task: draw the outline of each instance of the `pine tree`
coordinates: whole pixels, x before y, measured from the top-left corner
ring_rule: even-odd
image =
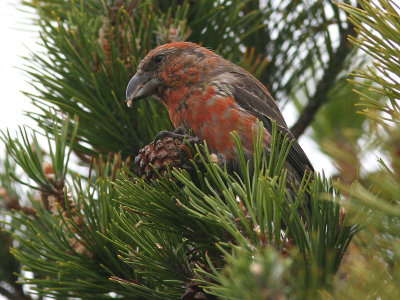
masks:
[[[393,0],[381,0],[378,4],[363,0],[357,3],[335,4],[327,0],[278,2],[247,0],[216,1],[64,0],[28,0],[23,3],[37,9],[35,20],[40,26],[43,52],[30,54],[26,69],[37,92],[25,96],[37,106],[37,111],[27,113],[38,125],[37,131],[22,126],[17,135],[4,131],[1,137],[7,149],[0,176],[3,212],[0,250],[4,253],[0,266],[0,293],[11,299],[30,299],[32,291],[39,297],[94,299],[118,298],[135,299],[370,299],[398,299],[399,259],[399,128],[399,107],[400,25],[399,8]],[[182,163],[151,171],[159,179],[149,180],[138,177],[134,157],[162,130],[173,128],[164,109],[157,101],[141,101],[130,110],[123,104],[126,85],[140,61],[151,48],[168,41],[193,41],[210,48],[255,74],[281,103],[295,103],[300,115],[292,128],[297,137],[310,127],[312,137],[335,162],[339,172],[335,180],[316,173],[312,181],[305,177],[294,198],[287,191],[286,171],[282,167],[290,145],[275,129],[270,159],[263,154],[260,136],[255,140],[255,157],[253,167],[241,156],[242,174],[233,174],[215,163],[205,144],[183,144],[191,160],[184,162],[191,168],[182,168]],[[366,171],[360,149],[366,145],[383,153],[379,171]],[[310,200],[313,213],[298,214],[306,198]],[[360,94],[362,114],[355,113]],[[240,139],[233,133],[240,154],[242,148]],[[29,294],[20,284],[29,285]],[[365,66],[370,58],[373,65]]]

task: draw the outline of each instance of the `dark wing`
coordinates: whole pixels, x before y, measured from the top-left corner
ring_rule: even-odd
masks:
[[[272,125],[271,120],[276,120],[278,129],[280,131],[284,134],[288,133],[288,137],[294,141],[288,155],[287,161],[288,161],[300,178],[302,178],[306,170],[314,171],[311,163],[293,135],[289,130],[283,117],[273,98],[265,87],[260,82],[244,70],[242,71],[230,73],[237,79],[232,87],[232,95],[240,106],[254,115],[262,122],[267,130],[272,134]]]

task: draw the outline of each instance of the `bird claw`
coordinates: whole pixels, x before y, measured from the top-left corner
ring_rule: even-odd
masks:
[[[181,127],[178,127],[174,129],[173,133],[175,134],[179,134],[183,135],[185,134],[185,130]]]
[[[160,131],[156,136],[153,141],[154,145],[156,144],[158,140],[161,140],[167,137],[168,137],[182,141],[185,139],[189,141],[192,144],[191,139],[198,139],[195,141],[200,141],[197,137],[193,137],[189,135],[185,134],[184,129],[180,127],[178,127],[172,132],[165,130]]]

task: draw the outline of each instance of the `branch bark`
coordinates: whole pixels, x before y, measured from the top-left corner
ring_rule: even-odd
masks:
[[[351,50],[352,47],[348,40],[348,35],[357,35],[354,27],[349,21],[348,24],[347,29],[342,31],[340,43],[329,62],[328,67],[324,70],[324,74],[318,84],[314,95],[309,100],[295,124],[290,129],[293,135],[298,138],[303,134],[306,128],[310,125],[313,120],[315,115],[321,106],[327,102],[328,98],[328,93],[335,83],[338,75],[343,68],[346,59]]]
[[[11,300],[32,300],[32,298],[28,295],[23,294],[23,292],[17,291],[13,292],[9,291],[5,288],[1,286],[0,287],[0,295],[2,295],[8,299]]]

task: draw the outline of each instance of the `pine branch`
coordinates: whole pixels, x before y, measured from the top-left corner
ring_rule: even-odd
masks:
[[[344,3],[339,3],[338,6],[350,15],[349,20],[355,25],[358,36],[349,36],[350,42],[371,57],[372,61],[369,67],[354,71],[353,75],[363,81],[350,80],[350,83],[360,86],[363,90],[355,89],[357,97],[361,96],[358,106],[364,108],[360,113],[370,121],[366,137],[376,136],[376,144],[383,159],[378,159],[379,169],[363,171],[361,167],[357,171],[357,166],[364,166],[366,162],[358,156],[360,152],[357,144],[348,144],[346,148],[337,143],[328,144],[327,148],[336,160],[343,163],[339,170],[343,178],[355,176],[349,180],[342,180],[338,187],[346,197],[346,208],[348,212],[364,212],[360,223],[364,228],[357,237],[340,268],[338,277],[335,282],[336,289],[331,290],[332,296],[325,298],[340,299],[400,299],[398,284],[400,277],[400,250],[398,246],[400,222],[399,196],[400,190],[400,158],[398,149],[400,144],[399,108],[400,94],[398,80],[400,73],[399,47],[400,43],[399,10],[398,1],[392,0],[371,1],[367,0],[359,0],[360,9]]]
[[[400,107],[399,103],[400,95],[399,81],[400,71],[399,47],[400,43],[399,32],[399,6],[395,1],[389,0],[382,0],[378,4],[369,2],[364,0],[359,0],[361,8],[357,8],[344,4],[338,5],[343,9],[350,14],[350,20],[357,29],[359,36],[350,36],[350,42],[367,54],[374,60],[373,65],[363,70],[355,70],[353,75],[361,79],[367,80],[367,84],[356,80],[350,82],[369,89],[379,95],[378,97],[372,97],[363,91],[358,91],[362,101],[360,104],[364,109],[362,113],[372,120],[386,127],[385,121],[394,122],[400,121]],[[387,102],[382,102],[382,97],[388,100]],[[369,82],[375,83],[373,86]]]
[[[338,268],[350,241],[358,229],[349,223],[339,206],[340,197],[336,197],[335,189],[328,180],[316,176],[312,184],[305,177],[302,185],[292,198],[288,190],[284,162],[290,143],[282,143],[282,149],[278,145],[279,139],[275,126],[269,160],[262,149],[262,135],[258,136],[255,145],[254,164],[251,171],[243,153],[243,148],[237,135],[233,135],[237,143],[242,175],[234,175],[223,169],[213,160],[206,147],[193,153],[193,157],[199,157],[196,171],[193,177],[184,170],[174,169],[159,180],[146,182],[127,172],[115,185],[120,195],[117,200],[123,209],[118,223],[113,224],[113,233],[110,237],[119,247],[124,261],[145,278],[150,278],[163,288],[176,289],[172,284],[179,280],[181,286],[186,286],[185,295],[195,293],[197,286],[206,286],[206,291],[218,297],[233,299],[247,299],[243,295],[256,292],[262,294],[264,287],[257,286],[257,292],[253,288],[254,282],[249,271],[237,272],[237,279],[226,275],[232,269],[247,269],[254,255],[265,257],[260,262],[266,271],[264,279],[271,276],[269,270],[275,269],[275,256],[286,256],[295,261],[295,269],[288,271],[292,274],[309,274],[313,279],[296,282],[296,293],[309,288],[310,298],[315,295],[316,290],[326,288]],[[305,219],[301,218],[298,211],[304,208],[306,193],[309,193],[313,214],[305,213]],[[138,294],[138,284],[120,280],[125,286]],[[247,280],[246,290],[232,291],[233,286],[242,286],[235,283]],[[267,279],[265,285],[273,294],[280,295],[281,289],[274,291]],[[285,279],[288,274],[282,274],[283,285],[289,289],[293,286]],[[157,300],[160,295],[153,295]]]
[[[0,294],[4,295],[3,296],[7,297],[8,300],[32,300],[32,298],[30,296],[23,293],[22,286],[18,284],[15,283],[15,285],[13,285],[15,289],[14,293],[9,291],[3,287],[0,286]]]
[[[17,283],[18,279],[17,273],[21,272],[20,271],[21,265],[9,252],[11,246],[12,248],[12,239],[10,234],[4,231],[3,225],[0,228],[0,253],[1,257],[0,266],[0,277],[2,281],[7,283],[7,286],[0,285],[0,294],[4,296],[8,299],[23,300],[31,299],[29,296],[25,295],[23,290],[23,286]]]
[[[318,112],[319,108],[325,104],[328,100],[328,93],[333,87],[340,73],[344,68],[345,63],[352,49],[351,45],[348,40],[348,35],[356,35],[356,33],[354,25],[348,21],[347,24],[347,29],[341,31],[340,43],[339,46],[330,58],[328,66],[324,69],[324,74],[317,86],[314,95],[309,99],[307,103],[295,124],[291,127],[291,131],[296,138],[299,138],[314,119],[315,114]]]

